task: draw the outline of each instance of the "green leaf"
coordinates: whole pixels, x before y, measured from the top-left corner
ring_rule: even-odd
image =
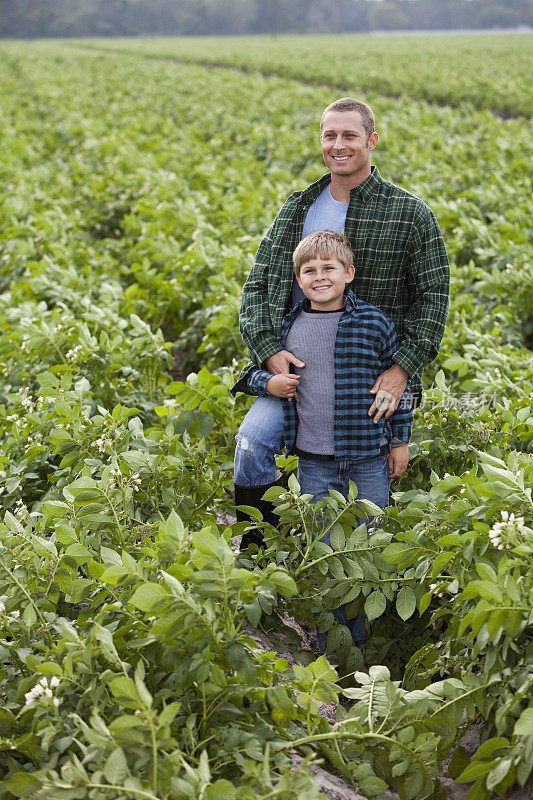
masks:
[[[460,745],[458,745],[455,750],[449,765],[448,770],[450,777],[454,779],[458,777],[466,768],[470,763],[470,758],[468,752]]]
[[[121,785],[129,772],[126,757],[121,747],[119,747],[111,753],[106,762],[104,768],[104,774],[109,783]]]
[[[120,554],[114,550],[104,546],[100,547],[100,555],[103,563],[108,564],[113,564],[117,566],[122,567],[123,566]]]
[[[380,794],[384,792],[389,788],[387,783],[380,778],[374,775],[371,775],[358,781],[358,787],[360,791],[370,795]]]
[[[533,707],[530,706],[523,711],[514,726],[514,734],[520,736],[533,736]]]
[[[402,619],[406,620],[410,618],[416,609],[416,596],[414,590],[407,586],[404,586],[398,593],[396,601],[396,608],[397,612]]]
[[[10,736],[16,725],[16,717],[9,709],[0,707],[0,737],[6,738]]]
[[[422,770],[417,769],[415,772],[411,772],[406,779],[404,785],[404,795],[407,800],[413,800],[419,796],[424,786],[424,774]]]
[[[207,800],[236,800],[237,796],[237,790],[230,781],[223,779],[219,779],[213,784],[207,786],[204,796]]]
[[[246,616],[248,620],[254,627],[258,626],[262,615],[262,611],[259,602],[255,601],[252,603],[244,605],[244,609]]]
[[[506,758],[504,759],[500,759],[496,765],[491,771],[486,780],[486,788],[493,791],[499,783],[503,780],[514,767],[513,760],[512,758]]]
[[[256,675],[256,669],[253,661],[249,654],[242,645],[237,642],[234,642],[226,648],[224,652],[225,657],[229,665],[238,672],[238,673],[245,681],[254,682]]]
[[[376,590],[367,597],[364,608],[365,614],[370,622],[383,614],[386,608],[387,602],[385,597],[380,590]]]
[[[459,783],[465,783],[473,781],[488,774],[497,761],[494,760],[490,762],[482,761],[484,762],[475,761],[465,768],[465,770],[455,779]]]
[[[497,583],[497,575],[493,567],[486,563],[476,563],[476,569],[481,579],[486,580]]]
[[[131,598],[130,602],[137,608],[145,612],[150,612],[154,607],[158,603],[162,600],[171,597],[165,588],[160,584],[149,582],[138,587]]]
[[[335,523],[332,527],[330,533],[330,542],[333,549],[337,551],[341,550],[345,547],[346,543],[346,539],[344,531],[342,527],[339,523]]]
[[[61,667],[57,664],[53,662],[47,661],[42,662],[31,653],[26,659],[26,667],[32,671],[44,675],[54,675],[62,678],[63,674]]]
[[[407,543],[393,542],[384,549],[381,557],[386,561],[392,564],[400,563],[407,555],[411,554],[413,549],[411,545]]]
[[[176,701],[169,704],[163,709],[159,715],[158,720],[158,725],[163,726],[170,725],[173,721],[180,710],[182,706],[181,702]]]
[[[187,531],[181,519],[176,512],[172,510],[167,520],[159,525],[159,533],[162,539],[168,541],[175,541],[181,544],[186,539]]]
[[[32,628],[35,623],[37,619],[37,615],[33,606],[30,602],[25,608],[23,614],[23,620],[27,627]]]
[[[142,708],[143,704],[140,699],[137,689],[133,680],[125,676],[118,676],[110,681],[109,687],[113,695],[118,703],[126,707],[135,709]]]
[[[432,592],[430,591],[423,595],[420,601],[419,606],[419,610],[420,616],[426,611],[430,604],[432,599]]]
[[[11,777],[3,781],[4,787],[16,797],[21,798],[32,797],[41,786],[40,780],[28,773],[19,772]]]
[[[197,551],[205,555],[214,556],[218,558],[222,557],[228,549],[227,542],[220,537],[206,531],[205,529],[192,535],[194,546]]]
[[[292,473],[289,477],[288,482],[288,486],[290,491],[297,494],[300,492],[300,485],[294,473]]]
[[[320,656],[317,660],[311,663],[308,668],[309,668],[315,678],[333,682],[339,679],[335,670],[324,656]]]
[[[475,753],[474,758],[476,760],[480,760],[489,758],[498,750],[504,747],[509,747],[510,745],[509,741],[504,737],[490,738],[482,744]]]
[[[273,584],[278,592],[285,597],[289,597],[298,594],[298,589],[295,582],[292,577],[285,572],[276,570],[266,575],[267,580]]]

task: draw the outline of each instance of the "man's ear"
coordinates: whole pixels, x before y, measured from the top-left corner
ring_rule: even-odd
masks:
[[[379,137],[376,131],[374,131],[370,136],[368,140],[368,145],[370,150],[373,150],[377,144],[379,139]]]

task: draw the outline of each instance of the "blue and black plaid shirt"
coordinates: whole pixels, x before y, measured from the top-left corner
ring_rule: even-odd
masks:
[[[405,393],[397,409],[387,421],[383,417],[376,425],[367,413],[375,397],[369,392],[379,375],[394,365],[393,356],[400,346],[393,323],[376,307],[357,299],[352,291],[348,291],[346,298],[346,309],[339,320],[334,349],[335,393],[334,426],[335,459],[355,461],[379,455],[382,437],[389,439],[393,437],[405,442],[410,440],[413,416],[409,392]],[[266,385],[272,374],[261,369],[250,368],[241,375],[233,390],[253,395],[269,396]],[[284,411],[284,443],[290,453],[295,447],[298,419],[295,401],[281,399]],[[281,331],[281,339],[284,347],[290,327],[305,305],[303,300],[284,318]]]

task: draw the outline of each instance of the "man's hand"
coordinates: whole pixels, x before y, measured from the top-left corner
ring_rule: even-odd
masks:
[[[267,381],[266,388],[269,393],[275,396],[291,400],[294,396],[297,401],[298,399],[296,392],[298,385],[300,376],[287,373],[285,374],[279,374],[275,375]]]
[[[388,463],[389,471],[388,475],[390,479],[401,477],[404,473],[407,467],[409,459],[408,450],[408,444],[406,443],[393,448],[392,448],[388,458]]]
[[[289,374],[289,365],[292,364],[298,368],[302,368],[306,365],[287,350],[281,350],[266,360],[265,364],[268,371],[275,375],[276,374]]]
[[[379,376],[374,385],[370,390],[370,394],[376,394],[376,397],[368,412],[369,417],[375,412],[377,412],[372,422],[377,423],[385,413],[385,419],[389,418],[396,409],[405,390],[408,378],[408,374],[400,365],[395,364]]]

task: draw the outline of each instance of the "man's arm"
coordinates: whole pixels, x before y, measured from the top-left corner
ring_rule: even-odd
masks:
[[[394,362],[410,376],[431,362],[438,354],[447,319],[450,289],[450,273],[448,260],[441,232],[435,216],[429,208],[425,220],[413,229],[410,252],[407,267],[415,289],[415,298],[404,320],[402,341],[393,358]]]
[[[369,393],[375,394],[375,398],[368,412],[369,416],[375,414],[373,422],[377,423],[383,416],[386,420],[395,412],[401,402],[404,407],[403,397],[407,384],[408,376],[403,369],[394,363],[394,358],[399,346],[398,339],[395,327],[390,319],[384,318],[383,343],[380,355],[383,371],[374,384]],[[403,429],[399,435],[395,433],[400,441],[409,441]],[[398,417],[397,411],[394,420]]]
[[[243,290],[239,320],[240,333],[252,359],[258,364],[266,362],[268,358],[283,349],[279,336],[274,333],[268,303],[268,282],[271,264],[271,253],[272,237],[275,227],[275,221],[259,245],[254,264],[246,281]]]

